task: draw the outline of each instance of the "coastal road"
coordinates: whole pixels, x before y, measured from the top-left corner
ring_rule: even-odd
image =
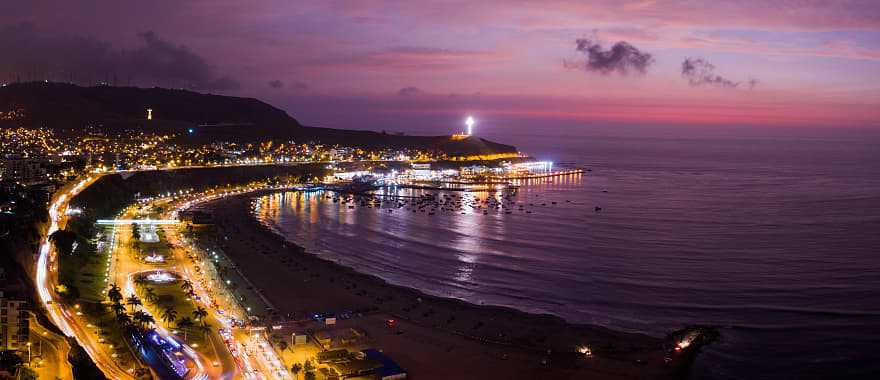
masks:
[[[98,367],[108,378],[120,380],[134,379],[133,375],[127,371],[112,357],[112,353],[105,350],[87,330],[82,319],[75,318],[76,312],[69,310],[62,304],[57,302],[58,296],[53,292],[57,281],[57,274],[56,253],[48,238],[53,233],[59,229],[63,229],[67,222],[67,218],[65,214],[70,199],[96,181],[101,175],[94,175],[64,188],[60,190],[49,205],[50,226],[41,242],[38,258],[36,262],[35,283],[41,303],[45,308],[50,319],[66,336],[75,338],[92,359]]]
[[[41,238],[34,274],[34,282],[41,304],[45,309],[50,320],[68,337],[74,337],[87,353],[99,369],[110,379],[122,380],[135,379],[130,369],[122,368],[113,356],[112,349],[99,343],[95,334],[90,331],[87,321],[77,317],[75,311],[58,302],[59,298],[54,290],[58,282],[56,253],[48,238],[54,232],[65,227],[67,220],[66,212],[70,199],[77,195],[104,175],[111,173],[91,174],[85,179],[65,185],[54,194],[49,207],[50,224],[45,235]],[[170,170],[212,167],[223,167],[222,164],[217,166],[192,166],[177,168],[161,168],[155,170]],[[250,166],[273,165],[263,163],[228,165],[229,166]],[[134,170],[125,172],[138,172]]]
[[[216,309],[211,305],[211,301],[206,302],[222,326],[233,331],[231,336],[238,352],[247,354],[239,357],[244,361],[244,371],[251,369],[263,378],[274,379],[288,379],[292,378],[288,369],[272,346],[261,333],[256,333],[240,328],[234,328],[229,321],[229,317],[242,321],[248,320],[248,311],[230,296],[227,290],[222,288],[218,278],[210,278],[206,272],[214,265],[210,262],[210,255],[189,244],[179,236],[177,229],[170,227],[165,227],[166,237],[182,253],[186,251],[193,251],[194,262],[183,260],[183,272],[194,281],[196,291],[201,295],[204,300],[211,300],[217,305]],[[208,200],[226,196],[265,190],[269,187],[248,187],[233,191],[227,191],[209,194],[199,194],[173,204],[179,208],[185,207]],[[171,215],[161,215],[162,218],[169,218]],[[204,270],[196,270],[197,266]]]

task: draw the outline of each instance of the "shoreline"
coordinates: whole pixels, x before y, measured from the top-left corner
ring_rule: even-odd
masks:
[[[555,378],[685,378],[698,350],[697,346],[683,353],[673,353],[674,339],[652,337],[645,334],[615,331],[601,326],[570,323],[555,315],[531,313],[503,306],[473,304],[463,300],[429,295],[419,290],[389,283],[382,279],[310,253],[262,224],[250,212],[251,200],[272,191],[268,191],[214,200],[203,204],[199,208],[214,214],[215,226],[192,235],[201,247],[214,246],[221,249],[277,308],[278,315],[292,314],[299,318],[314,312],[353,310],[372,310],[363,317],[350,320],[366,330],[378,348],[382,348],[419,378],[443,378],[463,375],[449,373],[442,360],[417,360],[426,356],[410,354],[417,352],[434,356],[445,354],[460,365],[461,350],[471,357],[474,362],[465,366],[473,378],[539,378],[551,376]],[[399,319],[406,334],[391,334],[382,325],[386,318]],[[589,347],[593,355],[589,358],[577,351],[581,347]],[[405,335],[419,335],[419,339],[406,340]]]

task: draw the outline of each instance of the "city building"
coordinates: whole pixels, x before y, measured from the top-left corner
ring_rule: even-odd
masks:
[[[29,337],[29,314],[27,308],[27,301],[24,300],[7,297],[0,290],[0,350],[25,350]]]
[[[15,155],[10,155],[3,159],[3,180],[15,182],[26,186],[46,182],[47,178],[47,174],[45,166],[46,162],[44,159],[34,158],[26,158]]]
[[[411,176],[415,179],[430,179],[434,176],[431,170],[431,163],[413,163],[412,166]]]

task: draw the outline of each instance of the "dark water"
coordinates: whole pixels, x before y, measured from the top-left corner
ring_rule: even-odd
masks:
[[[714,131],[707,133],[626,130],[594,133],[497,136],[493,139],[516,144],[521,150],[559,162],[574,161],[593,169],[588,175],[522,187],[517,197],[532,214],[459,214],[389,213],[361,207],[350,209],[316,197],[293,193],[266,197],[260,212],[264,220],[307,248],[393,282],[478,303],[507,305],[525,310],[554,313],[570,320],[659,335],[689,322],[722,326],[723,340],[707,349],[694,367],[694,379],[880,378],[880,137],[869,131],[800,130],[796,131]]]

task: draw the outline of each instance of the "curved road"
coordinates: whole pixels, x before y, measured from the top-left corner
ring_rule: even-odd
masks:
[[[92,174],[84,180],[65,186],[55,194],[49,208],[50,226],[41,242],[36,262],[35,283],[41,303],[45,308],[50,319],[66,336],[75,338],[107,378],[119,380],[134,380],[133,368],[124,368],[114,359],[113,354],[99,343],[97,335],[89,329],[94,327],[78,315],[75,308],[67,308],[62,304],[55,301],[59,298],[54,291],[57,280],[57,270],[56,253],[48,238],[54,232],[65,227],[67,220],[65,213],[71,199],[105,174]],[[212,348],[217,355],[220,369],[202,365],[203,354],[195,353],[191,354],[194,360],[201,368],[195,376],[190,375],[188,378],[204,379],[209,378],[220,378],[225,379],[239,377],[244,372],[244,377],[277,378],[291,378],[276,356],[263,349],[255,367],[244,361],[245,369],[237,369],[242,363],[229,357],[229,351],[223,342],[223,338],[214,333],[211,338]],[[130,271],[115,270],[116,274],[123,276],[143,268],[132,267]],[[198,166],[158,169],[159,170],[174,170],[188,168],[201,168]],[[217,315],[213,318],[220,326],[225,325]],[[250,165],[233,165],[236,166],[248,166],[271,165],[259,163]],[[114,261],[119,260],[120,253],[114,253]],[[265,342],[250,342],[258,344],[265,347]],[[239,346],[237,352],[242,352],[240,343],[234,343]],[[188,274],[193,272],[186,268]],[[186,262],[182,257],[180,262]]]

